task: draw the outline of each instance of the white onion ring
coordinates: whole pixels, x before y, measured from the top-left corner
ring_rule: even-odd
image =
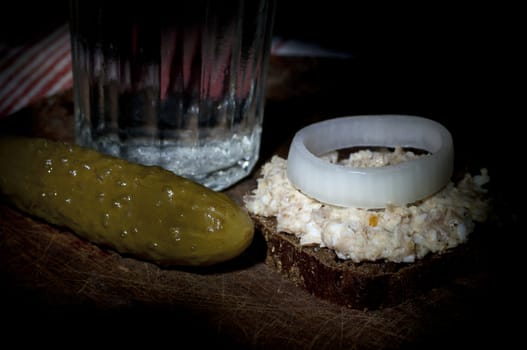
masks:
[[[298,131],[294,137],[289,151],[287,163],[287,175],[292,185],[307,195],[321,202],[337,206],[367,208],[384,208],[389,205],[405,205],[425,198],[435,193],[446,185],[452,176],[454,152],[451,134],[444,126],[432,120],[416,116],[398,115],[366,115],[335,118],[310,125]],[[430,154],[400,164],[374,168],[353,168],[331,163],[318,157],[328,152],[355,146],[410,147],[428,151]]]

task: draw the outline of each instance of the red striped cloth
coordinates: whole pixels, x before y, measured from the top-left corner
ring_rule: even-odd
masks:
[[[70,38],[68,25],[64,24],[42,39],[32,43],[15,47],[0,46],[0,118],[7,116],[34,102],[72,87],[73,80],[72,75],[71,53]],[[271,54],[289,56],[320,56],[342,58],[350,57],[349,53],[332,51],[320,46],[292,39],[273,38]]]
[[[42,98],[51,96],[72,86],[70,39],[67,25],[63,25],[41,40],[33,43],[0,51],[0,118],[11,114],[28,105]]]

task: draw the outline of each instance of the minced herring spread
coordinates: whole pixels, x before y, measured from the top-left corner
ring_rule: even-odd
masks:
[[[423,257],[429,253],[441,252],[465,242],[477,222],[485,221],[488,213],[489,205],[484,185],[490,180],[486,169],[482,169],[479,175],[466,174],[462,180],[455,184],[451,182],[436,194],[418,202],[404,206],[390,206],[385,209],[370,210],[357,208],[332,206],[320,202],[305,195],[291,185],[287,177],[286,170],[287,160],[275,155],[263,168],[255,190],[244,198],[246,208],[252,214],[269,217],[276,217],[278,230],[296,235],[302,245],[316,245],[333,249],[340,259],[350,259],[355,262],[382,260],[397,262],[412,262]],[[350,154],[348,158],[337,163],[355,167],[383,166],[399,163],[421,156],[398,147],[393,151],[383,151],[361,150]],[[337,152],[323,156],[330,162],[337,162]]]

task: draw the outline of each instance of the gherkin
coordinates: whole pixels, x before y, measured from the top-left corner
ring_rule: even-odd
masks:
[[[122,254],[154,262],[163,266],[200,266],[216,264],[232,259],[242,253],[252,241],[254,232],[253,222],[245,211],[226,195],[184,178],[160,167],[139,165],[71,144],[39,138],[7,137],[0,139],[0,193],[19,209],[52,224],[68,228],[80,237],[99,245],[111,248]]]

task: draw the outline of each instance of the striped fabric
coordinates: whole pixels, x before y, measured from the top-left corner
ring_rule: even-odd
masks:
[[[70,39],[67,25],[63,25],[42,40],[34,43],[0,51],[0,118],[12,114],[25,106],[45,97],[51,96],[72,86],[72,74],[70,46]]]

